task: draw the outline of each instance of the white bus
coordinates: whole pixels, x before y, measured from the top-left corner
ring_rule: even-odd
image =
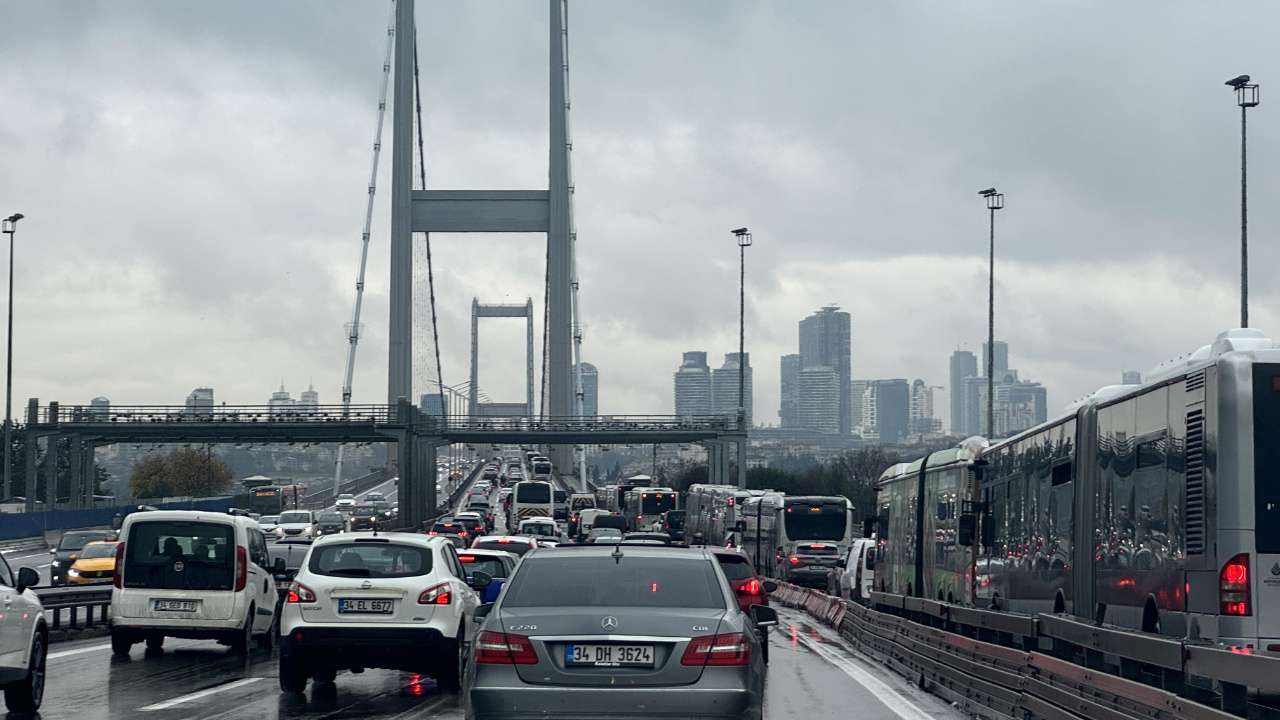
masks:
[[[517,526],[521,520],[542,516],[552,520],[554,513],[554,495],[552,483],[543,481],[522,481],[515,485],[510,504],[510,515],[508,523],[509,528]]]

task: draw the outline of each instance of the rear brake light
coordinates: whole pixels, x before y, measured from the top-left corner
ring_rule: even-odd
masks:
[[[739,594],[754,595],[760,595],[762,589],[760,583],[756,580],[753,579],[743,584],[738,590]]]
[[[513,664],[520,665],[537,664],[538,659],[528,636],[488,631],[478,633],[474,643],[473,661],[478,664]]]
[[[1252,614],[1251,601],[1251,591],[1249,575],[1249,555],[1242,553],[1231,558],[1223,567],[1220,573],[1220,614],[1235,616],[1248,616]]]
[[[460,555],[459,558],[460,561],[466,563],[471,563],[476,561],[476,557],[468,555]]]
[[[313,603],[317,600],[316,596],[312,590],[299,582],[293,581],[289,588],[286,600],[287,603]]]
[[[236,570],[235,591],[239,592],[244,590],[247,584],[247,567],[248,563],[247,550],[244,546],[237,546],[236,553]]]
[[[434,586],[423,591],[418,598],[418,604],[423,604],[446,605],[450,604],[452,597],[449,584],[443,583]]]
[[[795,564],[799,564],[801,561],[799,557],[794,555],[793,555],[789,557],[789,562],[794,565]]]
[[[681,664],[688,666],[746,666],[750,664],[750,645],[744,633],[729,633],[696,637],[691,639],[681,659]]]
[[[117,544],[115,555],[115,562],[113,570],[113,587],[122,589],[123,573],[123,563],[126,544],[122,541]]]

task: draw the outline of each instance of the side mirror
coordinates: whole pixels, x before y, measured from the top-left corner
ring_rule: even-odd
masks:
[[[842,569],[847,567],[847,563],[844,558],[840,558],[840,559],[836,561],[835,566]]]
[[[486,618],[494,606],[494,603],[488,603],[478,606],[475,610],[473,616],[473,622],[480,623]]]
[[[756,627],[771,627],[778,625],[778,618],[776,610],[768,606],[760,605],[752,605],[750,608],[750,615]]]
[[[282,574],[286,572],[287,568],[286,562],[283,557],[278,557],[274,559],[273,568],[273,572],[277,574]]]
[[[473,589],[482,590],[488,587],[492,581],[492,576],[482,571],[476,570],[468,579],[468,583]]]
[[[875,533],[876,525],[879,519],[874,515],[871,515],[864,517],[862,526],[863,538],[871,538]]]
[[[958,543],[960,546],[971,547],[974,543],[976,527],[976,516],[972,514],[964,514],[959,518],[958,529]]]
[[[779,587],[777,583],[773,581],[769,580],[764,580],[763,586],[767,593],[771,593],[777,591]]]
[[[38,585],[39,581],[39,574],[34,568],[24,567],[19,570],[18,577],[17,592],[21,593],[26,589]]]
[[[117,531],[121,529],[123,522],[123,515],[118,514],[113,517],[110,525],[112,529]]]

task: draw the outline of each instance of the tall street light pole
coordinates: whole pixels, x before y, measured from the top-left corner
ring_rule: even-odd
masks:
[[[0,495],[6,499],[12,496],[11,472],[12,438],[11,400],[12,388],[13,323],[14,271],[14,236],[16,232],[16,223],[25,217],[18,212],[3,220],[0,230],[9,235],[9,274],[7,340],[6,386],[6,408],[4,428],[4,446],[3,491]],[[34,488],[27,488],[26,493],[30,494]]]
[[[1255,83],[1250,83],[1250,76],[1242,75],[1224,83],[1235,89],[1238,105],[1241,109],[1241,321],[1240,328],[1248,328],[1248,263],[1247,240],[1247,193],[1246,116],[1247,108],[1259,105],[1259,86]]]
[[[745,349],[745,249],[752,244],[752,236],[746,227],[732,231],[736,238],[740,251],[740,301],[739,354],[738,417],[740,423],[745,423],[745,368],[746,364]],[[738,441],[738,462],[739,486],[745,488],[746,439]]]
[[[988,340],[986,352],[986,374],[988,378],[986,436],[989,440],[993,437],[994,423],[994,366],[993,362],[994,350],[994,221],[995,211],[1004,207],[1004,196],[993,188],[989,188],[978,193],[985,198],[990,217],[989,248],[989,291],[988,314]]]

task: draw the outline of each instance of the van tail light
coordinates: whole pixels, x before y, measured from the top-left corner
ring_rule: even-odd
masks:
[[[236,568],[235,591],[238,592],[245,590],[247,583],[247,567],[248,563],[247,550],[244,546],[237,546],[236,553]]]
[[[531,641],[527,636],[489,631],[483,631],[478,634],[474,643],[473,661],[478,664],[493,664],[524,665],[537,664],[538,660]]]
[[[308,587],[298,582],[294,581],[290,585],[286,599],[286,603],[314,603],[317,599],[315,593]]]
[[[1220,573],[1220,614],[1234,616],[1248,616],[1252,615],[1251,600],[1251,591],[1249,573],[1249,555],[1242,553],[1231,558],[1223,567]]]
[[[424,590],[419,596],[417,602],[423,605],[447,605],[451,603],[452,597],[450,586],[448,583],[442,583]]]
[[[115,553],[115,561],[113,571],[113,587],[123,589],[123,565],[126,545],[124,541],[120,541],[117,545]]]
[[[729,633],[696,637],[691,639],[681,659],[681,664],[688,666],[750,666],[750,644],[744,633]]]

